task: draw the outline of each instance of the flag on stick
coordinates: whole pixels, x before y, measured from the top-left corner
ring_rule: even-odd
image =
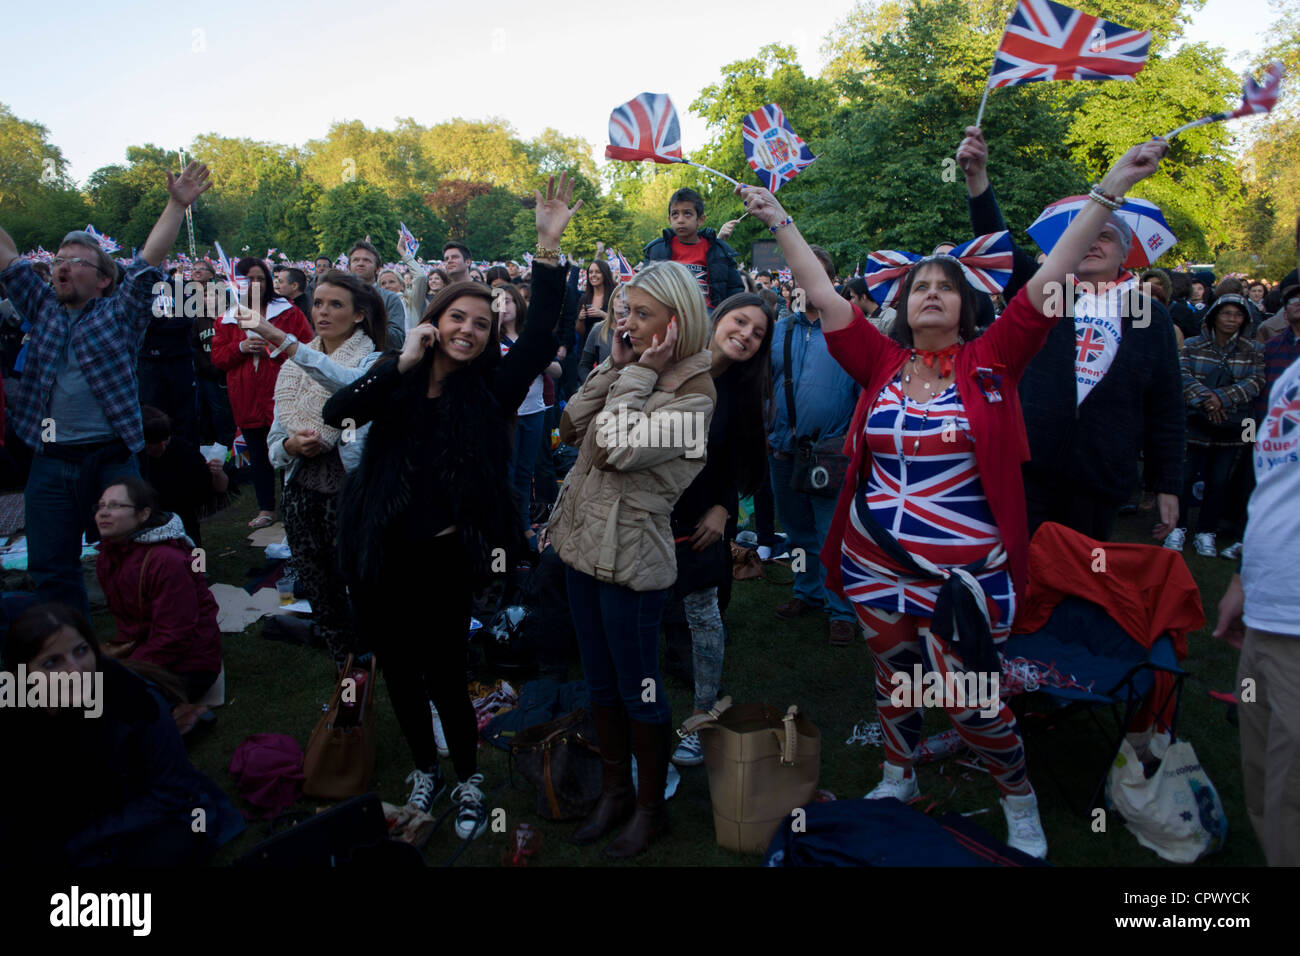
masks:
[[[646,92],[615,108],[610,116],[609,127],[610,142],[605,151],[605,158],[628,161],[650,160],[662,164],[684,163],[710,172],[739,187],[738,181],[714,169],[685,159],[682,152],[678,115],[668,95]]]
[[[1185,124],[1162,137],[1167,140],[1189,129],[1215,122],[1256,114],[1268,114],[1279,100],[1281,80],[1284,74],[1283,63],[1274,59],[1267,68],[1262,82],[1258,82],[1248,73],[1244,74],[1243,97],[1242,104],[1235,110],[1216,113]]]
[[[787,182],[813,162],[815,158],[805,142],[791,129],[779,104],[768,104],[748,114],[742,122],[745,155],[749,164],[756,172],[764,187],[775,193],[783,183]]]
[[[404,222],[399,222],[399,234],[398,247],[399,255],[405,253],[413,258],[418,250],[420,244],[405,225]]]
[[[110,254],[114,252],[120,251],[121,247],[115,240],[97,231],[92,224],[88,224],[85,230],[88,234],[94,238],[103,252]]]

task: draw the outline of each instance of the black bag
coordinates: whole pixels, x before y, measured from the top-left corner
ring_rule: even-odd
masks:
[[[253,848],[235,861],[236,866],[281,868],[311,866],[334,867],[349,865],[390,867],[394,865],[423,866],[423,858],[412,845],[390,839],[379,794],[369,793],[345,801],[322,813],[310,816],[288,829],[277,833]]]
[[[690,532],[674,529],[675,539],[688,538],[677,542],[675,548],[677,575],[673,594],[680,598],[703,589],[722,586],[731,571],[730,545],[725,536],[707,548],[697,551],[693,549],[689,537]]]
[[[595,734],[594,720],[585,708],[580,708],[553,721],[519,731],[510,747],[511,778],[516,765],[524,777],[538,789],[537,814],[545,819],[558,821],[582,818],[591,812],[602,791],[603,771]]]
[[[791,489],[798,492],[833,498],[838,496],[849,467],[849,460],[841,451],[843,440],[839,438],[818,441],[816,432],[811,436],[797,436],[791,346],[794,327],[790,320],[784,340],[784,391],[790,428],[796,442],[795,460],[791,478]]]

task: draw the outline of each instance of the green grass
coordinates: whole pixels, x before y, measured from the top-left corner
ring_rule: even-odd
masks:
[[[790,595],[789,586],[771,579],[736,583],[728,619],[732,640],[726,655],[725,691],[738,702],[764,701],[782,709],[795,702],[822,732],[821,786],[843,799],[857,799],[879,780],[882,752],[844,743],[856,722],[874,719],[870,659],[864,643],[841,649],[828,646],[825,619],[779,622],[771,612]],[[225,636],[228,704],[218,710],[218,726],[193,746],[190,757],[240,805],[228,767],[232,752],[245,737],[253,733],[288,732],[304,746],[333,688],[332,667],[325,650],[304,649],[261,639],[259,624],[242,634]],[[1208,698],[1209,690],[1232,690],[1237,653],[1210,637],[1219,598],[1233,573],[1233,562],[1199,557],[1188,547],[1186,559],[1199,585],[1209,624],[1189,638],[1188,672],[1177,728],[1193,745],[1228,810],[1230,831],[1226,847],[1199,866],[1262,865],[1264,861],[1244,811],[1237,730],[1227,719],[1227,707]],[[1075,814],[1046,769],[1049,757],[1073,802],[1082,802],[1091,783],[1080,770],[1085,753],[1090,770],[1105,760],[1088,723],[1082,718],[1064,730],[1029,738],[1029,763],[1054,864],[1072,866],[1166,866],[1112,818],[1105,833],[1094,833],[1089,820]],[[536,816],[534,790],[520,778],[509,787],[505,754],[485,744],[479,752],[490,807],[505,810],[505,832],[488,831],[462,853],[456,865],[499,865],[516,823],[529,822],[540,831],[543,844],[532,865],[575,866],[608,865],[596,847],[576,848],[566,842],[574,823],[552,824]],[[759,858],[721,850],[715,843],[705,768],[686,769],[676,797],[669,804],[673,831],[630,866],[751,866]],[[919,768],[920,785],[938,813],[987,811],[972,818],[1002,839],[1006,832],[992,780],[948,761]],[[250,496],[203,525],[210,570],[218,580],[243,586],[248,569],[263,565],[262,550],[248,546],[246,523],[256,510]],[[373,789],[395,805],[406,801],[410,757],[380,681],[376,701],[378,744]],[[425,857],[431,865],[445,861],[461,846],[448,819],[430,841]],[[252,822],[248,831],[217,855],[216,864],[226,864],[268,835],[268,823]],[[1120,519],[1117,540],[1149,541],[1150,514]],[[675,721],[690,714],[691,689],[670,678],[666,681]],[[926,734],[949,727],[942,713],[928,712]],[[101,635],[112,631],[111,617],[101,612],[94,621]],[[789,571],[770,567],[771,578],[789,581]],[[297,808],[316,809],[329,803],[304,799]]]

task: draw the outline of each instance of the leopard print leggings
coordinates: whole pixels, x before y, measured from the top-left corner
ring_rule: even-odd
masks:
[[[314,619],[337,666],[341,668],[348,654],[356,650],[345,580],[338,569],[336,560],[337,496],[300,487],[290,481],[285,489],[282,500],[282,512],[293,564],[300,589],[311,604]]]

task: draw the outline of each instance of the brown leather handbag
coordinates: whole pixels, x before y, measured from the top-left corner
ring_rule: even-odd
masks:
[[[519,731],[510,745],[510,768],[517,766],[524,777],[537,788],[537,813],[545,819],[561,821],[581,818],[590,813],[601,793],[603,775],[593,719],[586,709],[580,708],[555,720]]]
[[[706,714],[689,717],[678,734],[685,736],[698,731],[707,767],[717,843],[724,848],[747,853],[764,853],[779,825],[791,819],[792,811],[812,801],[816,791],[820,765],[820,733],[812,723],[799,715],[797,706],[791,705],[785,713],[762,703],[732,707],[730,697],[724,697]]]
[[[354,667],[354,658],[349,654],[326,712],[315,727],[304,753],[303,770],[304,776],[303,795],[328,799],[342,799],[369,792],[375,762],[374,687],[378,673],[377,660],[372,654],[368,667]]]

